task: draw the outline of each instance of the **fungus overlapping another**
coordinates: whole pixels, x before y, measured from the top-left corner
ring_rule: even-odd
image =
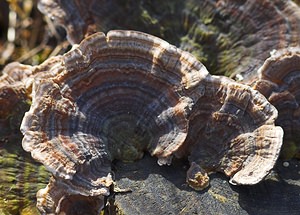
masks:
[[[57,76],[50,79],[37,80],[33,87],[31,110],[25,114],[21,128],[24,135],[23,146],[26,151],[31,151],[32,157],[43,163],[54,175],[68,187],[68,195],[79,193],[84,196],[91,196],[108,195],[110,186],[112,182],[110,164],[113,159],[134,160],[142,157],[144,151],[148,151],[159,158],[159,163],[168,163],[172,155],[185,140],[188,129],[188,122],[187,118],[194,102],[186,94],[203,78],[208,74],[204,66],[187,53],[181,51],[164,41],[146,34],[127,31],[113,31],[108,33],[107,38],[103,33],[98,33],[87,38],[76,48],[63,56],[60,66],[60,72]],[[54,199],[56,206],[61,199]]]
[[[300,19],[300,9],[294,2],[283,0],[249,0],[245,1],[227,0],[176,0],[160,2],[156,1],[149,2],[128,0],[120,2],[116,0],[105,1],[101,0],[71,0],[66,2],[57,0],[39,0],[39,8],[44,14],[52,19],[54,23],[65,28],[67,32],[67,38],[73,44],[79,43],[87,35],[96,31],[107,31],[113,29],[129,29],[141,31],[158,36],[193,54],[206,65],[211,73],[234,77],[237,81],[251,81],[256,78],[256,72],[268,57],[270,51],[299,45]]]
[[[30,105],[28,103],[26,89],[25,85],[23,81],[26,78],[31,75],[31,66],[24,65],[17,63],[11,63],[6,66],[3,70],[0,79],[0,124],[1,128],[0,135],[0,145],[13,139],[19,139],[19,142],[21,137],[19,129],[24,113],[28,110]]]
[[[272,169],[279,155],[282,142],[283,132],[280,126],[274,126],[274,122],[277,117],[277,110],[269,103],[265,97],[248,86],[237,83],[230,79],[225,77],[211,76],[202,81],[196,90],[201,95],[196,100],[192,113],[189,117],[189,130],[187,138],[179,153],[183,149],[182,153],[187,154],[192,165],[188,172],[187,179],[191,186],[200,190],[208,186],[208,173],[213,172],[222,172],[229,176],[231,184],[239,184],[248,185],[255,184],[262,180]]]
[[[38,193],[38,207],[42,212],[51,213],[70,209],[69,205],[80,199],[91,200],[95,198],[103,201],[103,196],[109,195],[109,188],[113,181],[111,175],[111,162],[115,159],[131,161],[141,158],[146,150],[157,157],[159,164],[170,164],[173,156],[181,157],[188,156],[192,166],[188,174],[188,184],[197,189],[203,189],[208,183],[202,183],[201,173],[205,176],[211,172],[222,172],[231,177],[232,184],[255,184],[262,180],[272,168],[278,156],[282,141],[282,128],[274,126],[274,121],[277,116],[277,111],[262,95],[246,86],[236,83],[230,79],[211,76],[206,69],[195,57],[156,37],[136,31],[110,31],[106,36],[102,33],[97,33],[88,37],[70,51],[61,57],[49,68],[49,72],[56,75],[46,79],[42,77],[34,80],[32,95],[32,106],[25,115],[20,129],[24,135],[23,148],[31,153],[33,158],[43,163],[53,176],[48,186]],[[96,204],[94,210],[100,210],[103,204]]]
[[[54,67],[51,72],[47,71],[54,66],[60,57],[61,56],[57,56],[45,61],[43,64],[37,66],[33,66],[21,64],[17,62],[11,63],[4,67],[2,74],[0,78],[0,124],[2,128],[0,132],[0,143],[5,142],[11,142],[9,141],[15,142],[15,140],[22,138],[19,128],[23,117],[25,112],[29,109],[31,102],[31,92],[33,80],[43,78],[48,78],[55,75],[58,71]]]
[[[41,165],[36,163],[30,156],[29,154],[25,153],[21,146],[22,135],[20,131],[20,125],[25,112],[29,110],[31,103],[31,90],[32,80],[38,76],[48,77],[52,74],[44,71],[48,69],[47,65],[51,67],[51,61],[45,62],[47,66],[43,68],[43,64],[35,67],[28,65],[24,65],[16,62],[6,65],[3,70],[0,79],[0,165],[0,181],[1,185],[0,190],[0,214],[19,214],[21,210],[27,210],[32,207],[32,209],[36,201],[36,191],[44,186],[48,181],[50,174]],[[50,61],[56,60],[53,57]],[[37,209],[35,209],[37,214]]]
[[[276,107],[278,111],[278,118],[275,123],[284,129],[284,145],[282,155],[286,158],[297,156],[299,157],[300,143],[299,145],[300,111],[300,51],[299,47],[293,47],[272,52],[270,57],[265,62],[258,72],[257,79],[252,84],[254,89],[256,89],[266,97],[270,103]]]

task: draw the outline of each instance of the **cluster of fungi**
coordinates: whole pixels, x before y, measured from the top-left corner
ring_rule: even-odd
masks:
[[[224,22],[224,28],[218,36],[218,41],[231,40],[227,45],[219,44],[219,60],[229,55],[222,63],[228,67],[214,67],[223,70],[231,70],[232,78],[210,74],[202,63],[188,51],[196,51],[185,41],[179,49],[160,38],[139,31],[127,30],[114,30],[102,34],[106,22],[100,4],[110,4],[106,7],[114,7],[115,1],[74,1],[40,0],[39,5],[40,10],[57,24],[61,25],[66,29],[68,38],[73,48],[63,55],[54,56],[37,66],[23,65],[15,62],[6,66],[0,79],[0,115],[3,120],[9,114],[19,115],[23,117],[20,128],[23,135],[22,145],[25,151],[31,152],[32,157],[43,164],[53,174],[48,185],[37,193],[37,206],[42,214],[58,214],[63,211],[68,214],[69,205],[88,198],[97,213],[103,209],[105,196],[109,195],[111,186],[113,182],[111,164],[113,160],[134,161],[141,158],[146,151],[156,157],[159,165],[170,164],[173,158],[187,158],[190,164],[186,179],[187,183],[196,190],[201,190],[209,186],[209,173],[220,172],[230,177],[230,183],[236,185],[251,185],[259,183],[269,174],[278,159],[282,147],[296,147],[292,156],[297,156],[300,145],[297,134],[300,127],[300,55],[298,32],[299,32],[300,10],[294,2],[277,0],[271,1],[186,1],[191,4],[203,4],[217,23]],[[260,11],[261,7],[268,7],[258,14],[253,18],[253,11]],[[30,109],[26,109],[29,99]],[[18,113],[14,109],[18,103]]]

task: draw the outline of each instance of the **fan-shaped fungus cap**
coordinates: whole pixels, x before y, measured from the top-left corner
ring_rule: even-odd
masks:
[[[113,159],[132,160],[140,158],[145,150],[158,157],[160,164],[169,163],[173,154],[185,140],[188,129],[188,117],[193,105],[193,100],[187,95],[209,74],[204,66],[188,53],[182,51],[160,39],[143,33],[131,31],[111,31],[106,36],[101,33],[97,33],[87,38],[78,46],[63,56],[60,64],[53,68],[60,71],[57,76],[47,79],[40,79],[34,83],[32,95],[32,106],[23,119],[21,130],[24,134],[23,147],[26,151],[30,151],[33,157],[44,164],[59,181],[60,187],[65,188],[65,197],[73,195],[92,196],[109,195],[108,188],[112,182],[110,174],[111,170],[110,166]],[[50,202],[57,206],[61,198],[55,199],[55,195],[43,195],[54,198]],[[52,205],[39,205],[42,210],[53,210]],[[49,190],[60,190],[50,185]],[[38,201],[42,204],[46,201]]]
[[[39,0],[38,5],[39,10],[47,16],[52,20],[58,25],[60,25],[66,29],[67,33],[68,40],[73,44],[78,43],[84,38],[86,34],[95,33],[95,29],[94,22],[95,15],[92,8],[94,8],[96,3],[98,9],[103,3],[99,1],[93,1],[95,0],[90,1],[74,0],[65,1],[53,0]]]
[[[51,70],[51,72],[48,72],[50,68],[54,67],[58,63],[62,61],[60,60],[61,56],[57,56],[51,58],[47,60],[43,63],[37,66],[33,66],[21,64],[17,62],[14,62],[9,64],[5,66],[0,77],[0,87],[11,86],[15,85],[17,86],[21,86],[27,90],[30,95],[31,91],[33,79],[43,79],[55,76],[58,71],[54,69]]]
[[[172,156],[188,155],[192,165],[188,173],[188,182],[196,189],[201,189],[209,184],[208,172],[220,171],[231,177],[231,184],[255,184],[264,178],[272,168],[278,156],[282,141],[283,129],[274,126],[274,121],[277,116],[277,111],[261,94],[247,86],[236,83],[229,78],[210,76],[204,66],[191,55],[182,51],[162,40],[147,34],[133,31],[112,31],[107,34],[97,33],[86,38],[82,43],[60,58],[49,70],[50,74],[57,74],[51,78],[35,78],[32,95],[33,100],[30,110],[26,113],[20,128],[24,135],[23,148],[31,152],[32,157],[43,163],[54,175],[53,180],[46,189],[39,192],[38,208],[42,211],[58,211],[63,199],[64,205],[74,204],[79,195],[88,199],[110,194],[108,187],[112,184],[111,171],[111,163],[112,159],[131,160],[139,159],[146,150],[157,157],[160,164],[170,163]]]
[[[265,60],[273,49],[279,49],[291,46],[297,46],[300,42],[299,38],[300,26],[299,28],[300,14],[300,9],[294,2],[290,1],[274,0],[275,1],[263,0],[242,1],[228,0],[222,0],[215,2],[215,16],[218,17],[217,21],[222,32],[219,42],[221,43],[221,52],[218,57],[222,66],[225,70],[233,72],[232,76],[244,83],[252,80],[256,78],[256,70],[261,67]]]
[[[51,75],[50,73],[42,73],[49,68],[43,66],[43,64],[35,67],[14,62],[9,64],[4,68],[0,77],[0,185],[0,214],[12,214],[21,213],[22,208],[27,207],[33,203],[33,199],[35,198],[37,189],[40,189],[49,179],[49,173],[42,166],[37,164],[33,159],[29,159],[28,154],[25,154],[21,147],[21,143],[22,135],[20,131],[20,125],[25,112],[29,110],[31,102],[31,84],[33,79],[40,75],[47,77]],[[47,67],[54,64],[48,61],[47,61]],[[51,61],[55,61],[55,57]]]
[[[26,89],[23,80],[30,76],[32,71],[32,67],[24,65],[17,63],[10,63],[3,69],[2,74],[0,78],[0,125],[1,129],[0,134],[0,142],[6,142],[12,139],[22,138],[21,137],[19,129],[23,115],[28,110],[30,105],[28,103]]]
[[[17,105],[20,100],[24,100],[24,97],[26,97],[25,92],[25,86],[23,81],[32,74],[32,67],[30,66],[20,64],[16,62],[8,64],[2,71],[2,75],[0,78],[0,118],[6,118],[9,114],[10,111]]]
[[[265,62],[258,72],[258,79],[253,84],[253,88],[262,93],[269,101],[272,104],[278,109],[278,119],[276,120],[276,124],[283,127],[285,134],[284,138],[283,157],[291,157],[295,156],[295,153],[299,153],[300,147],[299,137],[300,125],[300,48],[293,47],[272,52],[270,57]]]
[[[182,153],[189,154],[189,159],[192,164],[187,176],[187,182],[194,188],[198,190],[203,189],[209,185],[206,173],[215,172],[222,172],[231,177],[230,182],[234,184],[249,185],[258,183],[271,171],[278,157],[281,148],[283,132],[281,127],[274,127],[274,121],[277,116],[277,111],[266,99],[263,95],[247,86],[236,83],[230,79],[223,77],[210,76],[200,82],[202,83],[195,89],[196,101],[192,113],[189,117],[189,130],[186,142],[178,152],[180,156]]]
[[[90,196],[82,195],[82,193],[73,193],[69,190],[73,188],[63,180],[59,178],[50,177],[50,180],[48,184],[44,189],[40,189],[36,194],[37,198],[37,204],[38,208],[42,214],[69,214],[76,215],[89,214],[93,215],[100,214],[101,210],[104,206],[105,199],[103,195],[98,195],[92,198]],[[52,201],[55,200],[55,202]]]
[[[34,79],[47,78],[55,75],[57,71],[55,68],[55,64],[58,62],[60,57],[53,57],[42,64],[37,66],[24,65],[16,62],[8,64],[2,71],[2,76],[0,76],[0,124],[1,128],[0,135],[0,142],[6,142],[13,139],[21,138],[20,130],[19,130],[22,118],[25,112],[29,109],[31,101],[31,93],[32,83]],[[53,72],[47,72],[51,66]]]
[[[194,0],[176,1],[160,4],[159,9],[152,4],[141,2],[135,4],[131,1],[122,1],[112,0],[108,1],[94,0],[72,0],[68,1],[50,0],[39,0],[39,8],[44,14],[52,19],[54,23],[63,26],[67,31],[68,40],[72,43],[79,43],[91,30],[106,31],[112,28],[142,30],[151,33],[172,41],[182,49],[198,56],[214,73],[230,75],[243,82],[255,79],[257,69],[261,66],[272,50],[298,45],[300,41],[299,36],[300,9],[294,2],[278,0],[257,0],[247,1],[225,0]]]

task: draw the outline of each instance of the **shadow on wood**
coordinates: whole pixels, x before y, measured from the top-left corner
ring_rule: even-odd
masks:
[[[209,188],[200,192],[188,187],[185,181],[186,171],[189,165],[187,161],[181,160],[174,160],[171,166],[160,166],[156,163],[156,159],[146,155],[144,158],[133,163],[116,162],[114,168],[117,186],[122,189],[130,189],[132,192],[115,193],[113,203],[110,207],[110,214],[120,214],[124,215],[135,214],[145,214],[149,215],[154,214],[215,214],[251,214],[255,215],[260,214],[264,215],[273,214],[300,214],[300,173],[300,165],[299,161],[290,161],[288,167],[284,167],[282,161],[279,161],[276,167],[277,176],[271,177],[265,181],[253,186],[233,186],[228,183],[228,178],[223,175],[218,173],[211,175],[211,183]]]

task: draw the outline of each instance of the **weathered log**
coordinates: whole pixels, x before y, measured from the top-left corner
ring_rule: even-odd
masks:
[[[174,161],[171,166],[166,166],[160,167],[155,164],[156,160],[148,155],[141,160],[131,163],[116,162],[114,168],[117,186],[122,189],[127,190],[131,190],[131,192],[123,192],[115,193],[114,200],[110,200],[110,214],[126,215],[133,214],[137,215],[142,214],[150,215],[155,214],[222,214],[234,215],[238,214],[283,215],[287,214],[295,215],[300,213],[300,173],[300,162],[296,160],[291,161],[287,163],[279,160],[274,173],[266,180],[256,185],[250,186],[234,186],[230,185],[224,176],[218,173],[211,175],[211,180],[210,187],[203,191],[195,191],[188,187],[184,179],[186,169],[189,164],[182,160]]]

